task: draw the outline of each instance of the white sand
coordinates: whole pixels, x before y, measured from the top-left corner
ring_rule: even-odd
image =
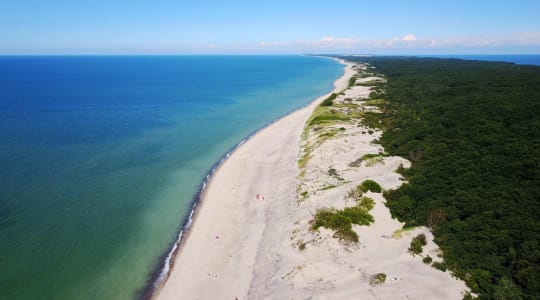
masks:
[[[403,225],[392,218],[381,194],[368,193],[377,202],[372,212],[376,223],[368,227],[353,227],[360,237],[359,244],[345,244],[332,237],[332,231],[322,228],[317,232],[311,231],[308,223],[316,209],[323,207],[341,207],[354,205],[342,195],[366,178],[374,179],[386,189],[395,188],[402,183],[395,169],[401,164],[408,166],[408,161],[398,157],[388,157],[372,166],[351,167],[347,165],[364,154],[382,151],[381,146],[370,143],[381,133],[368,134],[365,128],[347,124],[343,134],[327,141],[313,150],[312,157],[305,168],[305,176],[299,180],[298,156],[303,128],[312,111],[328,94],[316,100],[312,104],[289,115],[261,131],[235,151],[223,164],[215,174],[206,190],[189,235],[175,259],[175,266],[157,298],[162,299],[410,299],[461,299],[466,285],[445,273],[423,264],[419,256],[413,257],[407,251],[411,238],[419,232],[427,233],[429,243],[423,251],[437,260],[437,248],[432,241],[432,235],[422,227],[398,240],[390,236]],[[348,64],[342,77],[335,82],[335,91],[340,91],[347,87],[349,78],[361,67]],[[368,87],[355,86],[347,91],[346,97],[361,98],[369,95]],[[373,286],[369,283],[371,275],[382,272],[388,275],[385,284]],[[347,184],[327,174],[328,168],[335,168]],[[309,193],[308,197],[298,204],[298,186]],[[336,188],[323,191],[319,189],[329,184],[337,184]],[[298,246],[304,242],[306,246],[302,252]],[[335,101],[344,101],[344,95]]]

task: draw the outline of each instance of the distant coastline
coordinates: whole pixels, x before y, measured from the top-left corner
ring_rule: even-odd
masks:
[[[497,62],[504,62],[513,63],[521,65],[533,65],[540,66],[540,54],[531,54],[511,55],[513,54],[505,55],[490,55],[486,54],[482,55],[453,55],[449,54],[447,55],[414,55],[418,57],[441,58],[447,58],[451,59],[453,58],[457,59],[472,60],[488,61]]]

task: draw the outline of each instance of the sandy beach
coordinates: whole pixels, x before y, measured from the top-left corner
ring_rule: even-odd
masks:
[[[439,252],[428,229],[421,227],[408,231],[401,231],[403,224],[392,218],[381,193],[368,192],[364,194],[376,200],[371,213],[376,221],[370,226],[352,226],[359,237],[359,243],[347,243],[333,237],[333,231],[323,228],[313,231],[310,225],[314,213],[321,208],[344,208],[355,204],[343,195],[366,179],[376,180],[384,189],[396,188],[404,182],[396,170],[400,166],[406,167],[411,164],[403,158],[384,156],[354,165],[350,163],[367,154],[385,153],[383,148],[374,142],[382,133],[378,131],[370,130],[356,122],[346,122],[325,128],[334,132],[332,137],[323,141],[317,140],[321,133],[304,127],[314,110],[329,94],[317,99],[308,106],[290,114],[262,130],[236,149],[215,173],[203,195],[191,228],[174,260],[174,266],[166,282],[156,295],[157,299],[461,299],[467,289],[464,283],[452,277],[450,273],[440,271],[422,262],[422,258],[428,255],[437,261]],[[349,86],[349,77],[365,70],[365,66],[346,63],[343,76],[336,81],[334,92],[339,94],[334,103],[354,103],[355,109],[364,111],[377,109],[364,101],[370,93],[370,87],[362,85]],[[428,241],[423,254],[414,256],[407,251],[412,238],[420,233],[425,233]],[[373,284],[373,276],[380,273],[387,275],[384,283]],[[306,155],[305,148],[309,148],[309,160],[299,168],[298,159]],[[384,78],[368,77],[357,79],[356,84]],[[347,107],[342,113],[351,113]]]

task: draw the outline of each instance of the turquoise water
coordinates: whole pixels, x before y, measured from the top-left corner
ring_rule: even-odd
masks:
[[[38,56],[10,57],[0,57],[0,216],[0,299],[131,299],[139,297],[171,246],[191,209],[192,202],[206,173],[231,148],[252,132],[288,112],[305,105],[318,96],[331,90],[333,81],[342,74],[342,66],[328,59],[298,56]]]

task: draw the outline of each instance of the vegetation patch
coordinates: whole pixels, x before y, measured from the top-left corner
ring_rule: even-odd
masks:
[[[375,202],[373,198],[367,197],[363,196],[365,197],[361,197],[357,202],[360,207],[363,207],[369,210],[373,209],[375,205]]]
[[[384,90],[380,89],[374,89],[369,95],[369,99],[375,99],[384,98],[386,94],[385,94]]]
[[[337,96],[337,94],[336,93],[332,93],[331,95],[324,100],[323,101],[320,105],[321,106],[332,106],[333,104],[333,100],[335,100]]]
[[[360,167],[362,162],[364,161],[371,162],[369,163],[370,165],[368,166],[372,166],[378,163],[382,163],[384,155],[380,153],[378,154],[366,154],[352,162],[348,164],[348,166],[353,167]]]
[[[354,86],[357,78],[356,76],[352,76],[349,80],[349,87]]]
[[[359,158],[352,162],[347,165],[350,167],[360,167],[361,164],[363,160],[363,157],[362,157],[360,158]]]
[[[432,259],[429,255],[427,256],[422,259],[423,263],[428,264],[428,266],[431,262],[432,264]]]
[[[379,273],[372,276],[371,276],[370,280],[370,284],[373,285],[380,285],[384,283],[386,279],[387,275],[384,273]]]
[[[300,168],[304,168],[307,164],[310,158],[310,153],[304,153],[304,154],[298,162]]]
[[[382,191],[382,189],[380,185],[376,182],[372,180],[364,180],[360,186],[359,187],[363,192],[367,192],[370,191],[376,193],[381,193]]]
[[[383,157],[379,156],[380,157],[375,157],[370,159],[366,161],[366,167],[373,167],[378,164],[383,164],[384,166],[384,161]]]
[[[327,115],[321,115],[317,116],[312,119],[311,120],[308,125],[310,126],[322,124],[326,123],[327,124],[332,124],[336,123],[332,121],[349,121],[351,117],[348,117],[336,111],[331,111],[333,112]]]
[[[330,168],[328,171],[328,175],[331,176],[340,181],[344,181],[344,178],[341,177],[335,168]]]
[[[339,109],[332,107],[326,107],[318,106],[314,111],[310,118],[307,122],[307,130],[311,129],[314,125],[321,126],[326,126],[335,124],[341,122],[346,122],[350,121],[351,117],[345,114]]]
[[[397,230],[392,234],[392,238],[396,239],[400,239],[404,237],[406,235],[411,231],[415,230],[417,228],[415,227],[404,227],[404,228]]]
[[[325,186],[324,187],[320,189],[322,191],[332,189],[338,186],[334,185],[327,185]]]
[[[432,268],[433,267],[443,272],[446,272],[447,268],[447,267],[446,263],[442,262],[433,262],[432,264]]]
[[[424,247],[427,243],[425,234],[422,233],[413,238],[408,249],[408,250],[413,256],[419,254],[423,252],[423,245]]]
[[[334,128],[325,128],[321,134],[319,134],[315,143],[317,144],[315,145],[320,145],[329,139],[333,138],[339,131],[338,129]]]
[[[390,125],[389,113],[383,111],[382,113],[368,112],[364,113],[363,117],[361,121],[364,126],[385,131]]]
[[[358,201],[356,206],[344,208],[343,210],[329,209],[324,209],[318,210],[314,218],[311,222],[312,229],[316,230],[322,227],[335,230],[334,237],[344,241],[358,242],[358,236],[356,232],[352,230],[352,224],[361,225],[369,225],[374,222],[374,218],[369,212],[373,207],[374,203],[372,199],[370,200]]]
[[[359,105],[354,103],[342,103],[338,104],[334,104],[336,105],[333,107],[340,108],[345,108],[354,109],[359,108]],[[349,98],[348,98],[344,100],[351,99]]]

